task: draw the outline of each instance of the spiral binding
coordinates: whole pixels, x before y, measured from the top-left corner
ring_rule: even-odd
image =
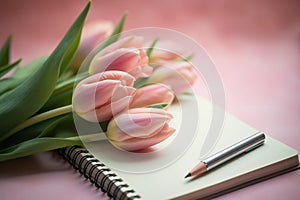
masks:
[[[116,200],[132,200],[142,198],[131,188],[130,188],[128,184],[124,183],[122,179],[120,178],[107,167],[97,159],[84,148],[79,146],[70,146],[72,147],[63,148],[58,151],[60,155],[62,155],[65,160],[72,166],[82,174],[85,178],[90,180],[90,182],[108,194],[108,196]]]

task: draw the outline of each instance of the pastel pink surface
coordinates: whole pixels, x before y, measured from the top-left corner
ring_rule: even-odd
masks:
[[[300,125],[299,121],[300,115],[300,62],[300,15],[298,11],[300,1],[230,1],[222,0],[217,2],[205,1],[145,1],[129,0],[101,1],[97,0],[92,2],[91,10],[88,17],[88,21],[101,18],[110,19],[116,23],[126,9],[129,13],[125,29],[129,29],[137,27],[154,26],[175,29],[193,38],[206,49],[216,66],[221,76],[225,89],[227,110],[254,127],[300,151]],[[9,0],[1,1],[0,14],[0,45],[9,34],[13,32],[12,59],[23,58],[23,64],[38,56],[45,55],[52,51],[77,15],[84,6],[86,1],[57,0],[47,1],[27,0],[23,1]],[[48,152],[25,158],[0,163],[0,187],[1,199],[66,199],[108,199],[104,195],[60,159],[55,153]],[[220,199],[298,199],[300,194],[298,187],[300,180],[299,170],[217,198]]]

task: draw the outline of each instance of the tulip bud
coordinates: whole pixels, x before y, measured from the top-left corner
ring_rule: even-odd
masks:
[[[102,122],[110,119],[115,115],[119,113],[128,107],[132,99],[132,95],[134,94],[135,90],[133,86],[135,78],[125,72],[117,71],[108,71],[96,74],[95,74],[81,81],[76,87],[73,94],[73,110],[81,117],[88,121],[95,122]]]
[[[104,49],[98,53],[92,61],[89,68],[89,73],[92,74],[105,71],[113,70],[117,70],[126,72],[130,74],[136,78],[141,77],[148,77],[152,72],[152,67],[148,66],[148,58],[144,50],[141,49],[143,38],[135,36],[126,37],[112,44]]]
[[[154,108],[134,108],[120,114],[113,119],[109,122],[108,127],[106,134],[110,142],[115,146],[123,150],[130,151],[135,151],[142,150],[148,148],[165,140],[175,132],[174,128],[169,127],[168,123],[172,119],[172,115],[168,112],[162,109]]]
[[[150,61],[148,62],[152,64],[151,65],[155,66],[159,65],[164,64],[167,62],[176,60],[177,59],[181,57],[177,54],[173,52],[168,51],[159,49],[153,49],[151,53],[151,55],[149,59]]]
[[[187,62],[168,62],[161,66],[156,69],[155,70],[152,75],[147,82],[152,83],[162,83],[168,86],[173,90],[175,94],[178,94],[183,92],[191,87],[195,81],[197,77],[196,73],[191,65]]]
[[[165,103],[169,105],[171,104],[174,98],[174,94],[171,89],[167,86],[163,84],[153,84],[137,89],[133,97],[133,99],[130,105],[131,108],[146,107],[151,105]],[[165,107],[166,108],[169,106]]]
[[[109,21],[101,20],[102,21],[94,21],[89,23],[85,25],[82,31],[82,33],[80,41],[78,48],[70,65],[76,72],[86,57],[95,47],[112,33],[113,29],[113,24]]]

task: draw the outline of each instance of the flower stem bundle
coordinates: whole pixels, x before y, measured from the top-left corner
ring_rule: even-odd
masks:
[[[155,46],[159,39],[155,38],[147,49],[143,37],[139,36],[120,37],[127,14],[126,12],[113,30],[110,22],[102,22],[85,29],[84,22],[90,7],[90,1],[74,22],[54,51],[48,56],[38,58],[25,66],[20,65],[20,60],[10,62],[9,56],[11,37],[7,39],[0,52],[0,161],[7,160],[73,145],[82,145],[73,119],[74,114],[86,121],[100,125],[105,133],[99,139],[107,138],[115,147],[128,151],[139,151],[157,144],[171,136],[176,131],[168,124],[172,118],[172,114],[168,110],[176,95],[182,94],[195,82],[196,75],[187,59],[181,59],[177,54],[156,50]],[[96,134],[92,134],[88,137],[97,140]],[[15,70],[10,76],[6,75],[11,69]]]

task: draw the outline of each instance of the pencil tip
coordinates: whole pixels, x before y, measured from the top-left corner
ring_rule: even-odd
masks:
[[[188,173],[184,178],[190,177],[191,175],[191,173]]]

